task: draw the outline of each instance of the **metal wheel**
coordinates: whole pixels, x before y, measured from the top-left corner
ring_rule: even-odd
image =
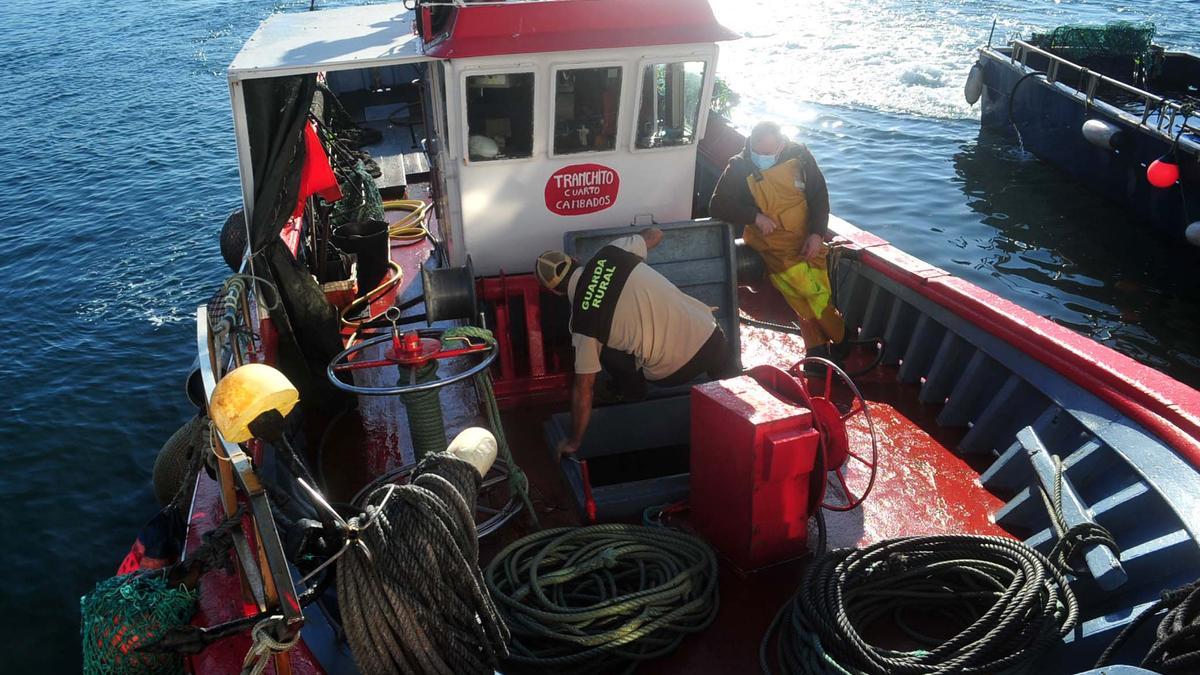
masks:
[[[334,386],[344,391],[365,395],[384,396],[414,393],[436,389],[472,377],[490,366],[496,356],[495,345],[484,342],[470,342],[463,338],[465,347],[450,349],[443,348],[441,330],[425,329],[402,333],[394,323],[391,333],[370,338],[347,348],[332,359],[326,370],[327,377]],[[338,375],[352,371],[388,367],[408,367],[410,379],[408,383],[391,386],[359,386],[342,380]],[[478,354],[479,361],[465,370],[425,382],[417,382],[417,368],[435,360],[445,360]],[[380,359],[365,358],[369,350],[388,343]],[[387,315],[395,322],[399,317],[399,311],[393,316],[390,308]]]
[[[872,489],[877,476],[878,454],[878,438],[867,402],[847,373],[832,361],[817,357],[806,357],[789,369],[788,373],[799,379],[808,395],[810,407],[813,412],[814,423],[822,437],[822,446],[825,450],[826,470],[834,475],[827,482],[840,488],[842,500],[827,490],[820,506],[833,511],[849,511],[860,505]],[[847,425],[852,419],[861,415],[866,420],[870,443],[869,449],[851,446]],[[851,461],[858,463],[867,471],[866,486],[852,489],[846,480]],[[849,401],[837,402],[834,396],[837,385],[844,388],[850,395]],[[814,391],[814,382],[822,382],[819,394]]]

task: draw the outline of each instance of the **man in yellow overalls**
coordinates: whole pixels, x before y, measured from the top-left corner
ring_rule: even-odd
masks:
[[[810,352],[827,353],[828,345],[842,342],[845,330],[842,317],[831,302],[831,288],[826,261],[828,248],[824,241],[829,215],[829,201],[825,180],[812,155],[804,145],[789,141],[774,122],[762,122],[754,127],[743,152],[730,160],[715,189],[710,204],[710,216],[731,224],[744,226],[743,240],[763,257],[771,282],[797,314],[806,347]]]

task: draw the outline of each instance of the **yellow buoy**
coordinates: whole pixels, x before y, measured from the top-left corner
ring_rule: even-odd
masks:
[[[228,373],[216,385],[209,404],[209,416],[225,440],[238,444],[253,437],[248,426],[263,413],[275,410],[285,417],[299,401],[298,391],[279,370],[264,364],[250,363],[239,367]]]

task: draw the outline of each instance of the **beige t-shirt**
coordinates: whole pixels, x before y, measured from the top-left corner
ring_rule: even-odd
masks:
[[[607,347],[633,354],[648,381],[660,380],[674,373],[694,356],[713,333],[716,324],[709,306],[683,292],[649,265],[640,264],[632,271],[617,301]],[[575,373],[590,374],[601,371],[600,354],[603,345],[594,338],[575,333],[572,337],[575,351]],[[610,244],[645,259],[648,253],[644,237],[635,234],[614,240]],[[583,271],[580,267],[568,281],[568,297],[573,301],[577,285]]]

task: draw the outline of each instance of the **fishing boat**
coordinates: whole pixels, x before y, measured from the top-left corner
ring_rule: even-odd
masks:
[[[1023,149],[1060,168],[1102,196],[1124,207],[1133,217],[1167,239],[1200,245],[1200,135],[1194,123],[1200,75],[1200,58],[1188,53],[1169,51],[1153,43],[1154,25],[1117,22],[1103,26],[1067,25],[1001,46],[984,45],[968,76],[964,94],[969,104],[981,103],[981,126],[1018,134]]]
[[[307,673],[448,672],[741,672],[1088,672],[1098,660],[1169,668],[1196,658],[1186,585],[1200,577],[1200,392],[899,250],[879,237],[831,216],[833,302],[846,318],[849,350],[839,362],[808,355],[789,309],[733,226],[707,217],[707,201],[723,168],[747,143],[740,131],[710,109],[720,41],[735,39],[703,0],[551,0],[535,2],[382,4],[272,15],[252,35],[227,71],[244,205],[221,232],[231,276],[196,313],[197,366],[187,381],[198,415],[163,447],[154,471],[163,511],[148,524],[116,575],[83,599],[84,672]],[[614,238],[647,228],[662,232],[645,263],[711,308],[740,361],[741,375],[655,390],[645,399],[598,405],[576,455],[560,459],[555,448],[569,428],[572,357],[567,300],[542,289],[531,272],[538,252],[559,248],[585,260]],[[1121,665],[1102,672],[1148,672]]]

